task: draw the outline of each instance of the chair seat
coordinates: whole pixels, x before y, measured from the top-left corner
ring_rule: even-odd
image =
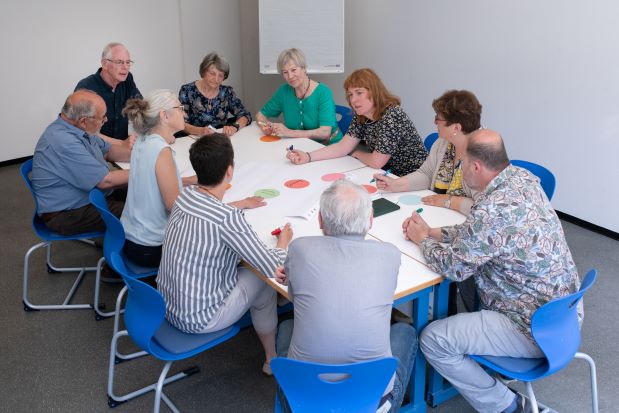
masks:
[[[508,377],[523,381],[531,381],[537,379],[545,373],[548,369],[547,358],[521,358],[490,356],[470,356],[470,357],[482,364]]]
[[[165,319],[158,331],[154,334],[152,344],[156,346],[150,349],[157,352],[156,356],[165,359],[174,359],[174,355],[180,355],[184,358],[188,357],[187,353],[195,352],[196,354],[211,347],[216,345],[237,333],[239,329],[236,325],[231,326],[225,329],[210,333],[200,334],[185,333],[175,327]]]
[[[104,236],[104,231],[84,233],[69,235],[62,235],[50,229],[46,226],[44,222],[35,212],[33,220],[33,227],[35,231],[39,237],[46,241],[69,240],[80,240],[85,239],[100,238]]]
[[[120,254],[124,261],[127,268],[131,273],[129,276],[136,278],[141,278],[158,274],[158,267],[146,267],[136,264],[127,258],[123,251],[121,249]]]

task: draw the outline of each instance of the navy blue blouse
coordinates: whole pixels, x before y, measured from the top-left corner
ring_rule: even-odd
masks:
[[[192,82],[182,86],[179,92],[179,99],[182,105],[184,105],[187,115],[187,123],[199,127],[210,125],[216,128],[220,128],[227,124],[230,118],[233,122],[237,121],[244,116],[248,119],[248,125],[252,120],[250,112],[246,110],[241,101],[236,95],[231,86],[220,86],[218,95],[212,99],[209,99],[200,92],[194,82]]]

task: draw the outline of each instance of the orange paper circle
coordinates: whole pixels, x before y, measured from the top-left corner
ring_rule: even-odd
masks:
[[[231,188],[232,186],[229,182],[226,186],[225,190],[227,190]]]
[[[330,182],[345,178],[345,174],[341,173],[329,173],[331,174],[326,174],[321,177],[322,180],[326,182]]]
[[[309,181],[302,179],[295,179],[284,182],[284,186],[294,189],[299,189],[304,188],[310,185]]]
[[[365,184],[363,185],[362,185],[366,190],[369,194],[372,194],[376,192],[377,190],[377,188],[373,186]]]
[[[276,136],[270,135],[265,135],[260,138],[261,141],[266,142],[275,142],[280,140],[281,138]]]

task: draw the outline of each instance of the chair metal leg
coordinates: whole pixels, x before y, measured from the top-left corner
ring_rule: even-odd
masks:
[[[576,352],[574,357],[585,360],[589,364],[590,370],[591,385],[592,399],[592,413],[598,413],[598,401],[597,384],[597,380],[596,367],[594,362],[592,358],[588,355],[584,353]]]
[[[98,321],[115,315],[115,311],[111,311],[107,312],[101,311],[100,306],[100,295],[101,283],[102,279],[101,272],[105,263],[105,257],[101,257],[97,264],[96,271],[95,283],[94,302],[95,319]],[[118,330],[115,328],[114,333]]]
[[[25,311],[36,310],[56,310],[79,309],[89,309],[93,307],[89,304],[69,304],[87,271],[95,269],[92,267],[60,268],[54,267],[51,261],[51,242],[45,241],[32,246],[26,253],[24,259],[23,290],[23,302]],[[29,260],[32,253],[42,247],[47,247],[47,263],[48,267],[55,271],[62,272],[79,272],[79,273],[62,304],[40,305],[34,304],[28,299],[29,283]]]
[[[108,406],[115,407],[119,404],[142,395],[151,391],[157,391],[161,381],[161,388],[166,385],[194,374],[200,370],[196,367],[191,367],[172,376],[166,378],[167,371],[164,366],[165,373],[160,376],[159,381],[129,393],[122,395],[118,395],[114,394],[115,355],[117,351],[117,343],[120,338],[128,335],[128,331],[124,330],[116,333],[112,339],[110,349],[110,356],[108,372],[108,385],[107,389],[108,399]],[[168,406],[175,412],[179,412],[172,402],[160,391],[160,396]]]
[[[121,309],[123,299],[126,294],[127,290],[127,286],[124,286],[119,293],[116,302],[114,314],[113,336],[119,331],[120,315],[124,313],[124,309]],[[124,361],[131,360],[137,358],[142,357],[148,354],[146,351],[138,351],[133,353],[127,354],[120,353],[117,349],[115,355],[115,362],[118,363]]]
[[[162,391],[165,379],[171,366],[174,361],[167,361],[160,375],[159,379],[157,383],[155,395],[154,408],[153,413],[159,413],[160,409],[160,404],[162,397],[167,406],[175,413],[180,413],[180,412],[167,396]]]
[[[532,413],[539,413],[537,401],[535,396],[533,390],[531,382],[525,382],[526,389],[527,391],[527,395],[531,403]]]

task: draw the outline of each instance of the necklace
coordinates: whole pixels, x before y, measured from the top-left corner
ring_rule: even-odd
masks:
[[[217,196],[212,193],[209,189],[199,184],[198,183],[198,188],[206,192],[213,197],[219,200],[220,200]]]
[[[309,89],[311,82],[311,80],[308,75],[308,80],[307,85],[303,94],[299,97],[298,97],[300,101],[305,98]]]

